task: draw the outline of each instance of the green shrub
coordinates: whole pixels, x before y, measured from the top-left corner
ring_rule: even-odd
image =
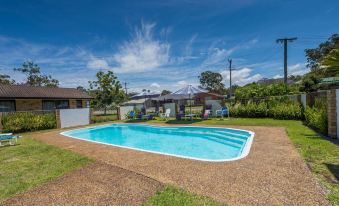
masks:
[[[292,103],[283,103],[277,104],[271,108],[269,110],[269,116],[274,118],[277,119],[289,119],[291,120],[296,119],[294,120],[302,119],[303,115],[302,108],[300,104],[295,102],[290,102]]]
[[[299,103],[293,102],[285,102],[281,103],[278,101],[272,101],[268,103],[264,102],[256,103],[250,102],[246,104],[241,104],[239,103],[232,106],[229,106],[230,114],[233,117],[241,117],[258,118],[271,117],[277,119],[302,119],[303,115],[302,109]]]
[[[94,123],[107,122],[117,120],[117,115],[100,115],[96,116],[92,116],[91,118],[91,122]]]
[[[267,104],[263,102],[262,102],[258,104],[254,103],[249,103],[245,105],[239,104],[229,107],[230,109],[230,115],[234,117],[267,117]]]
[[[3,130],[5,132],[20,132],[31,131],[56,128],[56,123],[55,114],[51,112],[47,113],[22,112],[15,112],[11,113],[3,114],[2,118]]]
[[[327,134],[328,130],[327,108],[325,102],[316,101],[315,105],[312,107],[307,107],[304,113],[305,119],[305,123],[310,127],[314,129],[319,131],[324,134]]]

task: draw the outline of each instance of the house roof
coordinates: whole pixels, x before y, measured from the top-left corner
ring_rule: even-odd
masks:
[[[9,98],[10,99],[31,99],[29,98],[35,99],[39,98],[46,99],[92,99],[92,97],[85,93],[79,90],[72,88],[63,88],[43,87],[39,87],[23,85],[1,85],[0,83],[0,98],[3,99]]]

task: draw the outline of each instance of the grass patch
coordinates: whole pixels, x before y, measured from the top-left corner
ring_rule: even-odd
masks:
[[[167,123],[174,124],[186,124],[190,123],[194,125],[204,124],[205,125],[229,125],[252,126],[276,126],[285,127],[288,135],[296,147],[303,158],[309,166],[312,172],[318,180],[324,187],[327,191],[327,199],[334,205],[339,205],[339,146],[318,135],[315,131],[304,125],[303,122],[294,120],[279,120],[267,118],[235,118],[225,119],[223,120],[214,118],[209,120],[201,121],[200,120],[189,122],[191,121],[184,121],[168,120]],[[163,122],[165,121],[153,120],[149,122]]]
[[[171,186],[167,186],[165,189],[157,193],[145,203],[144,202],[143,206],[183,206],[181,205],[190,206],[215,206],[220,205],[220,204],[210,198],[203,196],[196,195],[175,187]]]
[[[88,163],[91,161],[89,158],[49,145],[43,143],[32,139],[26,135],[24,138],[19,139],[19,143],[15,146],[10,146],[0,147],[0,202],[1,202],[16,194],[37,186],[63,175],[64,174]]]

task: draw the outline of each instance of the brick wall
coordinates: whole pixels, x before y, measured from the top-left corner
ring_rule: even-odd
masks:
[[[327,104],[328,110],[327,108],[328,116],[328,135],[333,138],[336,138],[337,134],[337,119],[336,114],[337,116],[336,107],[336,90],[334,89],[327,91]]]
[[[17,99],[16,102],[16,111],[27,111],[38,110],[42,110],[42,100],[40,99]]]

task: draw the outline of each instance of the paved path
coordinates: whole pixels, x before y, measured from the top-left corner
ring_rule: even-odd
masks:
[[[54,180],[46,184],[18,195],[1,204],[7,206],[18,205],[27,206],[32,205],[37,206],[58,205],[62,206],[67,205],[77,206],[90,205],[139,205],[155,194],[155,192],[161,189],[163,185],[157,181],[135,173],[107,164],[99,162],[96,162]]]
[[[107,145],[93,143],[62,136],[57,132],[51,132],[35,136],[36,139],[97,159],[111,165],[115,165],[155,179],[163,183],[168,183],[177,185],[189,191],[204,195],[210,196],[218,201],[232,205],[329,205],[328,201],[324,198],[323,192],[290,140],[287,136],[284,128],[274,127],[261,127],[247,126],[238,128],[250,130],[256,132],[250,154],[245,158],[237,161],[217,163],[205,162],[149,153],[115,147]],[[119,190],[115,190],[118,194],[124,192]]]

